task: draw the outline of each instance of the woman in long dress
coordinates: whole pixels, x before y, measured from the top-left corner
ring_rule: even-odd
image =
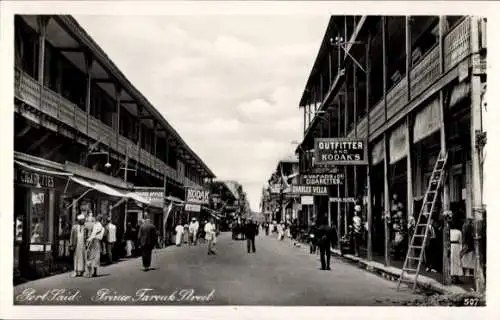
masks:
[[[452,277],[454,278],[455,282],[458,282],[458,277],[463,276],[463,272],[462,265],[460,257],[460,253],[462,249],[462,235],[461,231],[454,226],[451,227],[450,234],[450,260],[451,268],[450,272]]]
[[[86,259],[85,250],[85,230],[84,228],[85,216],[82,214],[77,217],[78,223],[73,226],[71,231],[70,240],[70,247],[73,252],[74,256],[74,270],[73,277],[82,276],[85,270],[85,257]]]
[[[95,222],[92,227],[92,231],[87,241],[87,276],[89,277],[91,276],[96,277],[100,265],[101,247],[101,243],[104,233],[104,228],[101,222],[102,220],[102,216],[98,215]]]
[[[184,230],[184,229],[183,225],[179,222],[175,229],[176,235],[176,246],[181,246]]]

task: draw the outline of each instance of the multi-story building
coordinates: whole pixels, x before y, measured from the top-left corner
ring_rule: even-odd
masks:
[[[290,186],[299,184],[299,163],[298,158],[296,156],[285,158],[279,161],[276,168],[273,172],[268,180],[268,186],[263,188],[263,194],[261,200],[261,207],[263,212],[267,213],[268,221],[289,222],[299,218],[300,204],[300,195],[291,193]]]
[[[314,165],[314,139],[322,137],[364,138],[367,142],[369,165],[340,167],[347,177],[342,186],[330,188],[330,197],[354,197],[365,200],[364,221],[368,222],[366,253],[369,259],[380,257],[386,265],[400,263],[391,257],[391,245],[394,235],[388,222],[391,202],[396,194],[405,211],[404,223],[417,216],[438,154],[448,154],[447,176],[444,183],[442,212],[452,211],[455,228],[461,228],[463,221],[482,213],[480,148],[482,139],[481,102],[485,90],[486,72],[486,20],[478,17],[451,16],[332,16],[301,99],[300,106],[304,112],[304,139],[296,151],[300,155],[301,172],[321,170]],[[328,214],[343,235],[347,233],[354,205],[347,203],[331,205]],[[447,220],[436,217],[443,229],[444,249],[449,250]],[[446,277],[448,265],[445,252],[442,266]],[[328,197],[322,197],[317,203],[329,202]]]
[[[15,39],[14,164],[16,172],[14,181],[16,238],[15,269],[28,270],[47,260],[53,261],[68,254],[67,246],[70,228],[78,214],[101,214],[112,218],[117,226],[119,239],[124,234],[127,224],[135,225],[145,209],[158,227],[163,225],[163,196],[172,201],[182,202],[185,187],[202,187],[215,176],[158,111],[133,85],[72,16],[17,15],[15,19]],[[133,187],[156,187],[160,192],[159,205],[146,198]],[[162,234],[165,230],[159,227]]]

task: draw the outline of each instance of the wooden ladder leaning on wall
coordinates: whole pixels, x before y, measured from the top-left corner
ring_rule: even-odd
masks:
[[[432,215],[436,208],[436,203],[439,197],[439,192],[443,184],[445,173],[445,168],[447,161],[448,153],[446,152],[438,155],[423,201],[422,207],[419,214],[407,253],[401,274],[398,283],[397,289],[398,291],[402,282],[412,284],[412,290],[415,291],[418,278],[422,265],[425,247],[427,242]]]

